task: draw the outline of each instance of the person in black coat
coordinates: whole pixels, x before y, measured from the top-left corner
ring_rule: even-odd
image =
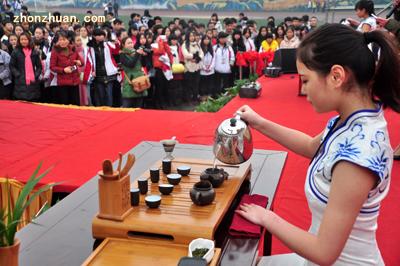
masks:
[[[15,50],[12,51],[10,62],[10,69],[13,77],[14,83],[14,96],[16,100],[36,101],[40,99],[40,93],[39,78],[42,72],[42,66],[39,53],[33,48],[33,43],[30,34],[23,32],[18,38],[18,42]],[[29,61],[25,58],[29,53],[30,55],[32,70],[26,73],[26,69],[30,66]]]

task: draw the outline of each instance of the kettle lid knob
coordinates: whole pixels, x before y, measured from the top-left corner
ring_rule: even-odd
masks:
[[[237,118],[231,118],[230,121],[230,126],[232,127],[236,127],[237,120],[235,119]]]

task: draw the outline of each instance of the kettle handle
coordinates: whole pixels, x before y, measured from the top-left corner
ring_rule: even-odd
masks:
[[[236,120],[240,120],[243,121],[247,126],[248,124],[248,122],[242,119],[241,120],[241,116],[243,112],[239,111],[238,110],[235,114],[235,118]]]
[[[196,192],[195,198],[197,202],[200,202],[201,194],[201,192],[197,191]]]
[[[243,112],[239,111],[238,110],[235,114],[235,119],[237,120],[241,120],[241,116]]]

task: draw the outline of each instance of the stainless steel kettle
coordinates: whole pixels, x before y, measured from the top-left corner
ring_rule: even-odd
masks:
[[[229,164],[239,164],[244,162],[248,160],[251,156],[253,152],[253,146],[252,137],[250,129],[245,122],[241,120],[240,113],[236,113],[238,114],[233,118],[224,120],[215,131],[215,136],[214,141],[213,152],[217,159],[224,163]]]

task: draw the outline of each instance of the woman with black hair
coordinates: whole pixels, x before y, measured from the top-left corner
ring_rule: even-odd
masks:
[[[208,35],[204,35],[201,41],[201,45],[200,45],[204,55],[204,57],[201,63],[200,78],[200,86],[199,88],[200,96],[210,95],[214,97],[216,96],[215,83],[215,61],[214,52],[211,39]]]
[[[154,39],[157,39],[157,37],[163,34],[164,27],[160,24],[156,24],[158,25],[154,25],[152,28],[152,31],[154,35]]]
[[[223,31],[222,25],[218,18],[218,14],[217,13],[214,13],[211,15],[211,19],[210,19],[215,25],[215,27],[219,33],[220,32]]]
[[[14,49],[11,55],[10,64],[10,68],[14,81],[14,92],[13,94],[16,100],[36,101],[40,99],[40,87],[38,82],[40,76],[42,72],[42,66],[39,53],[33,48],[33,44],[30,33],[24,32],[19,35],[17,44],[16,49]]]
[[[195,31],[189,31],[185,34],[185,41],[182,47],[182,52],[184,59],[185,67],[184,80],[186,84],[184,94],[184,98],[187,102],[191,100],[195,103],[198,103],[199,99],[199,86],[200,76],[201,62],[204,56],[203,51],[200,46],[195,40]]]
[[[275,35],[275,39],[278,43],[280,45],[282,41],[285,37],[286,31],[284,26],[283,25],[279,25],[276,29],[274,33]]]
[[[128,35],[131,39],[134,45],[136,45],[137,41],[138,41],[137,37],[139,32],[137,26],[138,25],[132,24],[134,25],[129,26],[128,33]]]
[[[120,57],[122,68],[125,74],[123,83],[122,88],[122,107],[132,107],[143,108],[143,103],[144,97],[146,97],[148,93],[147,90],[140,93],[134,92],[131,85],[131,81],[136,78],[144,75],[142,70],[141,61],[141,55],[144,54],[144,49],[142,48],[135,50],[131,37],[126,37],[122,39],[121,46]]]
[[[240,30],[235,29],[232,35],[232,48],[234,52],[235,57],[236,59],[237,54],[240,53],[246,52],[246,46],[245,46],[242,34]],[[239,67],[236,65],[235,64],[232,68],[233,78],[235,80],[240,79],[240,74]]]
[[[153,18],[150,14],[149,10],[145,9],[147,10],[144,10],[144,13],[142,17],[141,16],[141,21],[146,27],[150,28],[151,26],[150,27],[149,22],[153,20],[152,18]]]
[[[355,7],[356,15],[363,20],[359,22],[353,19],[349,18],[347,20],[352,26],[356,26],[357,27],[357,31],[364,32],[368,32],[376,29],[377,23],[376,24],[376,19],[372,16],[374,13],[374,2],[371,0],[359,0],[355,5]]]
[[[268,30],[266,26],[261,26],[259,30],[258,34],[255,39],[254,42],[256,50],[257,51],[259,51],[261,46],[262,42],[266,40],[267,36]]]
[[[57,37],[57,42],[51,52],[50,66],[50,70],[57,73],[57,82],[56,95],[57,103],[62,104],[67,104],[80,105],[80,98],[79,87],[80,79],[79,74],[78,67],[82,66],[82,62],[83,60],[75,49],[70,43],[67,32],[62,30],[56,33]]]
[[[386,33],[379,31],[361,33],[341,24],[326,24],[311,32],[303,41],[297,51],[297,68],[307,97],[317,113],[335,112],[339,114],[329,120],[326,127],[315,137],[280,125],[262,117],[247,106],[240,107],[242,119],[248,122],[250,126],[294,152],[311,160],[305,183],[305,193],[312,216],[312,223],[308,232],[289,223],[273,212],[256,205],[243,204],[237,212],[245,218],[264,227],[300,256],[291,253],[291,264],[283,256],[269,265],[384,265],[376,238],[377,222],[382,201],[387,195],[389,190],[393,160],[393,152],[390,144],[387,126],[383,109],[387,107],[400,114],[400,63],[397,49]],[[372,52],[367,46],[371,43],[376,43],[380,48],[380,56],[377,64]],[[259,265],[265,265],[262,258]]]

